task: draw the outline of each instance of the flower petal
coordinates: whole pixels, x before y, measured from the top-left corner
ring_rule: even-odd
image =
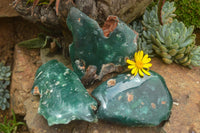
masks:
[[[148,58],[146,61],[146,63],[149,63],[151,60],[151,58]]]
[[[135,52],[134,57],[135,62],[139,61],[138,60],[138,52]]]
[[[133,61],[128,59],[125,61],[129,64],[134,65],[136,63]]]
[[[144,53],[142,52],[144,51],[139,51],[139,57],[138,57],[140,61],[142,61]]]
[[[135,64],[134,65],[130,65],[129,64],[128,69],[132,69],[136,67]]]
[[[144,75],[141,69],[139,69],[139,75],[143,77]]]
[[[136,74],[135,73],[137,69],[137,67],[136,67],[132,69],[131,72],[132,74]]]
[[[143,59],[142,63],[143,61],[144,65],[145,63],[149,63],[151,60],[151,58],[146,58],[148,59]]]
[[[151,74],[147,71],[144,69],[141,70],[147,75],[150,76]]]
[[[145,62],[148,58],[148,54],[145,54],[144,58],[143,56],[142,62]]]
[[[148,68],[152,66],[152,64],[150,63],[146,63],[148,64],[144,64],[143,67],[144,68]]]
[[[138,68],[136,66],[136,70],[134,76],[136,76],[138,72]]]

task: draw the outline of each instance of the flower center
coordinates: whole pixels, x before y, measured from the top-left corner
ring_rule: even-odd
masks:
[[[138,69],[142,69],[143,67],[143,62],[142,61],[138,61],[137,60],[136,65]]]

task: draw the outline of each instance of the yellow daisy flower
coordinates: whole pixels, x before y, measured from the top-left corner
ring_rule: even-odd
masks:
[[[144,76],[144,74],[142,73],[144,73],[149,76],[150,76],[149,69],[152,65],[153,64],[149,63],[151,60],[151,58],[148,58],[148,54],[146,54],[144,55],[143,51],[139,51],[135,53],[134,58],[135,61],[130,60],[128,59],[126,60],[128,64],[130,64],[128,67],[128,69],[132,69],[131,72],[135,77],[137,74],[138,72],[140,76]]]

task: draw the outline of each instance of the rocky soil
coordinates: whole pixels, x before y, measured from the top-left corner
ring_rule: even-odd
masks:
[[[12,4],[13,0],[0,0],[0,17],[14,17],[19,16],[19,15],[13,7]]]

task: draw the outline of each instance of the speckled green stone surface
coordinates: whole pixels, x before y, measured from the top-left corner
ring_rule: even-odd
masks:
[[[92,95],[97,98],[100,102],[100,106],[98,109],[97,114],[99,119],[103,119],[108,121],[117,123],[130,126],[154,126],[158,125],[163,121],[168,119],[171,111],[172,105],[172,98],[163,78],[158,74],[150,70],[151,76],[145,76],[141,79],[138,75],[134,77],[127,73],[121,74],[114,78],[104,82],[92,92]]]
[[[100,71],[103,64],[113,63],[116,65],[122,65],[122,66],[126,64],[125,59],[127,57],[132,58],[135,52],[137,47],[136,40],[137,35],[124,23],[116,17],[119,21],[117,26],[112,33],[110,33],[109,37],[105,37],[103,31],[100,27],[96,21],[90,18],[86,15],[77,9],[73,7],[72,9],[71,7],[69,14],[68,13],[67,24],[68,28],[72,31],[73,37],[73,42],[70,46],[70,56],[72,63],[73,68],[75,73],[81,78],[84,74],[85,70],[80,69],[80,67],[78,67],[80,60],[85,65],[86,70],[89,65],[93,65],[97,67],[97,74]]]
[[[56,124],[66,124],[70,122],[72,120],[83,120],[91,122],[93,122],[97,121],[97,119],[95,115],[93,109],[97,108],[97,103],[88,93],[84,87],[81,83],[77,75],[61,63],[60,63],[56,60],[52,60],[43,65],[37,70],[35,79],[33,87],[33,92],[35,88],[39,88],[40,98],[40,104],[38,109],[38,113],[42,115],[47,119],[48,123],[50,126]]]

